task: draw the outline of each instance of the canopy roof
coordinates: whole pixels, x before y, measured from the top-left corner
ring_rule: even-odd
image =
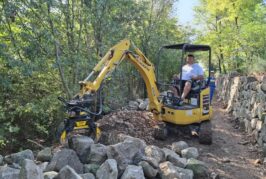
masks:
[[[184,43],[180,44],[166,45],[161,48],[172,49],[181,49],[179,50],[185,49],[183,50],[187,52],[202,51],[206,51],[210,50],[210,46],[206,45],[196,45]]]

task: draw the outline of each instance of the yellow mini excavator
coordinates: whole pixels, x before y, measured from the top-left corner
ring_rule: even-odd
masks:
[[[98,63],[91,72],[84,80],[80,82],[80,91],[72,100],[67,101],[59,97],[58,99],[64,103],[67,109],[68,115],[63,124],[58,129],[58,136],[62,142],[66,140],[69,133],[77,129],[87,129],[90,136],[96,140],[100,137],[101,132],[94,121],[95,117],[100,115],[102,112],[102,108],[101,85],[104,79],[124,60],[128,60],[134,65],[141,75],[145,83],[149,100],[149,109],[153,114],[154,120],[161,121],[162,125],[156,127],[154,134],[156,138],[165,139],[168,132],[168,125],[174,125],[179,126],[192,125],[197,126],[197,134],[199,138],[199,142],[203,144],[212,144],[211,124],[210,121],[212,113],[212,107],[209,100],[209,90],[208,85],[203,85],[195,91],[191,91],[186,102],[182,105],[176,105],[175,101],[177,97],[170,92],[164,95],[161,95],[158,89],[154,66],[136,46],[129,40],[125,39],[120,42],[109,50],[106,54]],[[182,50],[180,73],[181,72],[185,53],[199,51],[205,51],[209,52],[209,65],[210,67],[211,55],[211,48],[206,45],[177,44],[164,46],[160,49],[173,49]]]

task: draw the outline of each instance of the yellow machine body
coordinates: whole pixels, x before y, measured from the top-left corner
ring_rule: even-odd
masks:
[[[207,89],[202,90],[200,94],[199,105],[200,106],[190,109],[175,109],[165,106],[162,107],[162,112],[161,117],[163,121],[179,125],[186,125],[195,123],[199,123],[206,120],[210,120],[212,115],[212,106],[206,105],[207,106],[203,106],[203,103],[200,101],[203,101],[203,97],[207,95],[209,95],[209,88],[205,88]]]
[[[86,79],[80,82],[81,89],[78,95],[81,100],[84,95],[95,94],[100,87],[103,80],[107,78],[111,73],[123,60],[127,60],[133,64],[139,72],[145,83],[149,100],[149,109],[153,114],[155,120],[162,121],[169,123],[180,125],[186,125],[196,123],[200,123],[211,119],[212,112],[212,108],[209,100],[205,100],[204,98],[209,99],[209,94],[210,92],[208,87],[200,91],[197,98],[197,105],[192,105],[188,108],[166,106],[160,99],[160,93],[157,87],[157,85],[154,66],[140,50],[129,40],[125,39],[120,42],[116,45],[109,49],[105,56],[101,59],[91,72]],[[76,124],[75,129],[88,128],[88,126],[81,123]],[[100,131],[97,126],[96,134],[96,138],[100,136]],[[65,138],[67,134],[63,133],[62,134],[61,138]],[[91,81],[91,77],[96,75],[96,79],[92,80]]]

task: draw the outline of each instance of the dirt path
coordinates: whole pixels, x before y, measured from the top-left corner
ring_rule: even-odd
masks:
[[[245,134],[237,129],[234,128],[230,118],[223,109],[216,105],[215,107],[213,121],[212,120],[213,128],[213,144],[209,146],[200,145],[196,140],[187,141],[189,144],[198,148],[200,152],[200,157],[199,159],[207,163],[214,172],[218,174],[220,178],[233,179],[258,179],[266,178],[266,174],[263,169],[263,166],[256,160],[260,158],[259,154],[255,151],[253,145],[245,141],[248,141]]]
[[[102,124],[106,124],[107,129],[102,130],[109,134],[109,132],[123,133],[135,137],[141,138],[145,140],[147,144],[170,148],[172,143],[182,140],[187,142],[191,146],[198,148],[200,156],[199,155],[199,160],[204,161],[215,174],[218,174],[219,178],[226,179],[266,179],[266,170],[263,169],[262,161],[260,161],[261,157],[257,151],[258,151],[249,141],[245,133],[233,127],[235,124],[231,117],[219,106],[215,103],[214,108],[214,113],[212,121],[213,137],[213,145],[202,145],[198,143],[198,138],[192,137],[188,134],[178,131],[177,134],[170,134],[166,141],[155,140],[153,137],[153,130],[152,126],[154,121],[152,118],[152,114],[148,112],[134,111],[121,111],[107,116],[102,120]]]

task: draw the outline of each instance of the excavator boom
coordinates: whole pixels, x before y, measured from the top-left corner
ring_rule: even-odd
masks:
[[[130,40],[125,39],[120,42],[116,45],[109,49],[109,50],[106,54],[99,62],[94,68],[87,78],[80,83],[81,89],[79,96],[81,97],[86,94],[90,94],[96,92],[99,88],[104,79],[124,60],[128,60],[134,65],[141,75],[144,80],[147,90],[148,97],[150,102],[149,105],[149,109],[154,115],[155,119],[160,120],[159,115],[161,111],[161,104],[158,99],[159,95],[159,91],[156,84],[155,70],[153,65],[141,51],[141,50],[136,47]],[[89,80],[94,74],[98,74],[96,78],[92,81]]]

